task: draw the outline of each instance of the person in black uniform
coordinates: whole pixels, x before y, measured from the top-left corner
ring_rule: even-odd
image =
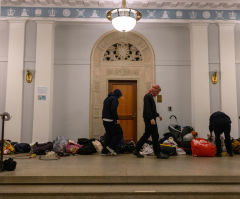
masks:
[[[123,136],[118,118],[117,108],[119,103],[118,100],[122,95],[121,90],[117,89],[113,91],[115,92],[110,92],[108,96],[104,101],[103,105],[102,116],[103,124],[106,132],[104,137],[104,141],[102,153],[104,155],[111,153],[112,155],[116,155],[115,148],[120,142],[123,137]]]
[[[133,153],[139,158],[143,158],[144,156],[139,153],[143,145],[148,139],[151,135],[152,138],[154,154],[155,154],[157,158],[161,158],[165,159],[169,157],[169,156],[160,152],[160,149],[158,129],[156,121],[157,116],[162,121],[162,117],[157,113],[156,106],[154,99],[160,92],[161,90],[160,85],[156,84],[152,86],[152,87],[144,97],[144,102],[143,115],[145,126],[145,132],[138,142],[137,143],[135,149]]]
[[[229,156],[233,156],[232,150],[232,146],[230,134],[231,128],[231,120],[229,116],[222,112],[219,111],[214,113],[210,116],[209,123],[210,138],[211,136],[212,138],[212,131],[214,131],[215,137],[215,142],[217,151],[216,154],[217,157],[221,157],[222,150],[221,143],[220,135],[223,133],[224,133],[225,139],[225,145]]]

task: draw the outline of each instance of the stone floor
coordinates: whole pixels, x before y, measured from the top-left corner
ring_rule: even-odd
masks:
[[[17,162],[17,168],[13,172],[0,172],[0,198],[37,198],[41,198],[41,194],[45,194],[49,198],[74,198],[81,195],[81,198],[134,198],[137,196],[141,198],[195,198],[240,198],[240,154],[233,157],[217,157],[209,158],[205,157],[177,156],[173,156],[166,160],[157,159],[153,156],[147,156],[141,159],[137,158],[131,154],[127,154],[115,156],[103,156],[96,154],[92,155],[80,156],[80,155],[64,157],[57,160],[39,160],[39,158],[27,159],[14,158]]]
[[[19,177],[36,176],[34,177],[48,176],[77,177],[75,176],[88,177],[94,176],[103,177],[131,177],[149,177],[179,177],[183,176],[188,177],[192,177],[196,176],[203,177],[211,176],[220,177],[240,177],[240,155],[236,155],[233,157],[197,157],[182,155],[184,156],[171,156],[168,160],[157,159],[153,156],[145,156],[145,158],[137,158],[131,154],[126,154],[115,156],[103,156],[96,154],[92,155],[79,155],[63,157],[58,160],[41,160],[37,157],[32,159],[25,159],[17,158],[17,156],[12,156],[17,162],[16,170],[11,172],[4,172],[0,173],[0,184],[2,181],[3,177]]]

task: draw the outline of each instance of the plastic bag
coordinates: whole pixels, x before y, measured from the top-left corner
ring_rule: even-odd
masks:
[[[79,148],[83,147],[83,145],[81,145],[69,140],[68,143],[65,148],[66,152],[69,153],[76,154]]]
[[[214,145],[205,139],[201,138],[196,138],[191,141],[192,156],[207,157],[214,157],[216,153],[216,149],[215,145]]]
[[[12,145],[10,140],[4,140],[3,149],[3,154],[5,155],[9,154],[13,154],[15,151],[15,149],[13,145]],[[0,147],[1,145],[1,140],[0,142]],[[1,149],[0,152],[1,154]]]
[[[54,142],[53,147],[53,151],[57,153],[60,152],[65,152],[65,145],[69,144],[68,143],[68,139],[64,138],[66,137],[61,136],[57,136]]]

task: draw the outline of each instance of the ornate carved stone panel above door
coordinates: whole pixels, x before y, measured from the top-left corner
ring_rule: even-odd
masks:
[[[99,112],[102,108],[103,101],[108,94],[108,80],[137,80],[137,120],[138,138],[144,131],[144,125],[142,117],[143,103],[143,96],[149,88],[155,81],[155,58],[153,50],[150,44],[145,37],[138,33],[133,31],[125,33],[115,31],[111,31],[100,37],[93,47],[91,57],[91,67],[90,110],[90,137],[98,137],[104,134],[104,128],[102,122],[101,114]]]

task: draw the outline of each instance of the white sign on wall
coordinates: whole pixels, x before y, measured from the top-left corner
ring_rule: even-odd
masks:
[[[48,93],[48,87],[39,86],[38,88],[37,86],[37,90],[38,100],[46,101],[47,91]]]

